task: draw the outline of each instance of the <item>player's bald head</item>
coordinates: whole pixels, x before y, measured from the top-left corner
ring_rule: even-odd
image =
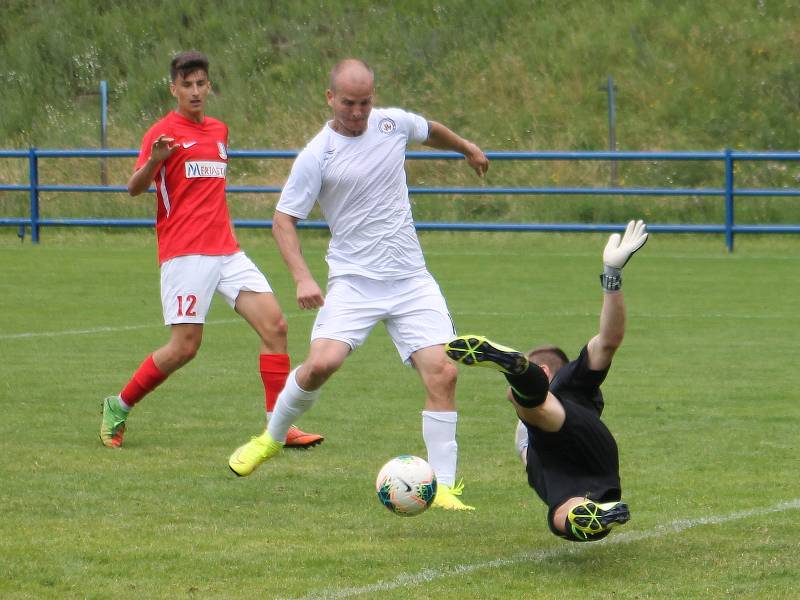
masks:
[[[330,90],[335,93],[342,88],[365,90],[372,90],[374,83],[374,74],[370,66],[363,60],[353,58],[349,58],[340,61],[333,67],[330,73]]]

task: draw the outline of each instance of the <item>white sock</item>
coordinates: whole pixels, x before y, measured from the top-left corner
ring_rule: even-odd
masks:
[[[285,386],[279,395],[273,412],[268,422],[267,431],[274,440],[281,443],[285,442],[289,427],[314,404],[319,394],[319,390],[306,391],[299,387],[296,380],[296,367],[287,378]]]
[[[428,453],[428,461],[436,474],[438,483],[452,487],[455,482],[458,448],[456,437],[457,411],[445,412],[422,411],[422,425],[423,437]]]
[[[518,420],[515,432],[515,446],[518,454],[524,464],[526,464],[527,458],[527,450],[529,443],[529,436],[527,428],[521,420]]]
[[[124,402],[124,400],[120,397],[122,396],[117,396],[119,405],[122,410],[126,412],[130,411],[132,407]]]

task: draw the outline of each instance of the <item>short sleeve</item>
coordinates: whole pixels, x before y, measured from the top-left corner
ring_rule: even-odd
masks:
[[[588,348],[586,344],[582,349],[577,359],[569,363],[559,370],[553,380],[555,382],[563,382],[566,386],[579,388],[587,390],[598,388],[604,382],[610,367],[597,371],[593,370],[589,367]]]
[[[143,137],[139,154],[135,166],[134,171],[138,170],[146,163],[150,156],[152,151],[152,145],[155,138],[152,128]]]
[[[413,113],[407,113],[411,120],[411,130],[409,136],[409,141],[419,143],[423,143],[428,139],[429,131],[429,126],[428,121],[421,116]]]
[[[600,388],[606,377],[610,367],[599,371],[590,369],[588,359],[588,349],[585,345],[577,358],[558,370],[550,384],[550,391],[561,400],[569,400],[586,407],[595,409],[598,415],[602,414],[604,403]]]
[[[383,114],[397,125],[399,131],[403,132],[406,137],[408,143],[423,143],[427,140],[429,132],[428,121],[423,117],[417,114],[398,108],[389,108],[381,110]]]
[[[321,188],[322,176],[321,166],[312,153],[307,150],[303,150],[296,159],[292,167],[290,174],[282,191],[276,209],[281,212],[300,219],[306,219],[317,199]]]

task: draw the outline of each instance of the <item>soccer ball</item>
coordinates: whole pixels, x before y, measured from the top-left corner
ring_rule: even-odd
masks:
[[[411,455],[400,455],[390,460],[381,468],[376,481],[376,490],[378,498],[385,507],[394,513],[403,516],[414,516],[422,513],[431,505],[435,497],[437,489],[437,482],[435,474],[430,465],[424,459]]]

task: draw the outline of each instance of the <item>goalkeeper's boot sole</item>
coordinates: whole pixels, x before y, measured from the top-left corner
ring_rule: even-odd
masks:
[[[524,354],[513,349],[502,346],[481,336],[473,335],[464,335],[453,339],[445,345],[445,350],[448,356],[456,362],[469,366],[483,366],[495,369],[507,374],[522,374],[527,368],[530,363]]]
[[[579,538],[586,540],[596,539],[610,531],[613,527],[627,523],[630,519],[630,512],[627,504],[621,501],[604,503],[598,503],[588,499],[573,507],[568,514],[568,521],[573,533]]]
[[[105,398],[101,404],[102,420],[99,435],[100,439],[104,446],[111,448],[121,448],[126,427],[126,420],[128,415],[119,405],[119,400],[117,396],[110,396]]]
[[[324,440],[324,436],[317,434],[304,432],[292,424],[288,430],[284,448],[305,449],[320,445]]]

